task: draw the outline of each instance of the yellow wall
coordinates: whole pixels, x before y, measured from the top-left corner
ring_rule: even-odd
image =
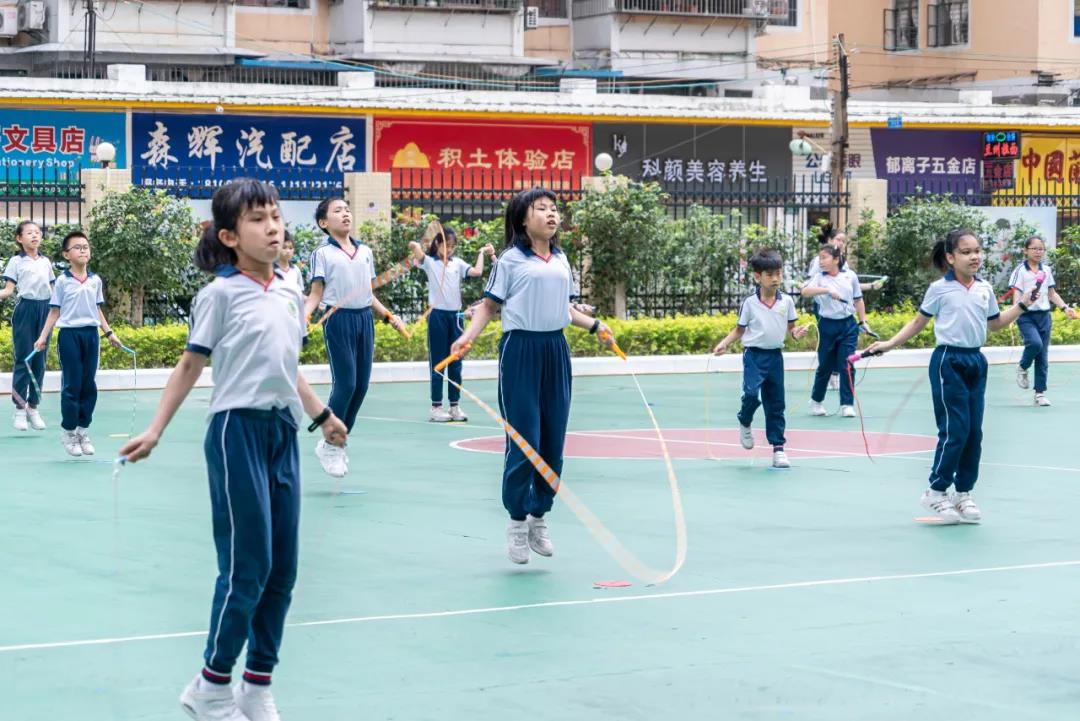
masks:
[[[830,38],[844,32],[848,48],[853,51],[850,62],[853,89],[857,90],[891,81],[976,72],[975,82],[1012,78],[1027,79],[1033,69],[1059,72],[1075,77],[1077,64],[1080,60],[1080,42],[1072,42],[1072,0],[969,0],[969,45],[937,48],[927,46],[930,0],[920,0],[919,21],[919,50],[897,52],[884,50],[884,10],[894,8],[893,0],[800,0],[800,28],[796,31],[774,28],[758,39],[758,51],[764,57],[783,58],[825,59]]]
[[[314,7],[308,10],[292,10],[260,8],[237,6],[235,11],[236,25],[236,46],[265,52],[325,55],[328,51],[328,0],[313,0]]]
[[[569,62],[572,57],[570,25],[552,25],[525,31],[524,39],[526,56],[555,59]]]

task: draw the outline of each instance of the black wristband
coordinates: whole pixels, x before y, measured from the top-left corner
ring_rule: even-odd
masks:
[[[601,324],[600,320],[596,319],[593,324],[589,331],[590,334],[596,334]]]
[[[1018,305],[1021,309],[1023,312],[1027,312],[1029,310],[1029,306],[1027,305],[1022,301],[1018,301]]]
[[[114,333],[111,329],[101,335],[103,338],[107,339],[113,335],[114,335]]]
[[[313,432],[329,419],[332,415],[332,410],[327,406],[320,414],[312,419],[312,423],[308,427],[308,431]]]

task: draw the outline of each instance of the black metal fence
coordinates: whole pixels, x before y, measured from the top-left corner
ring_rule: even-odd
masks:
[[[453,169],[398,168],[392,171],[392,203],[400,208],[415,208],[446,218],[462,218],[472,220],[487,220],[501,215],[506,203],[518,192],[535,187],[544,187],[553,190],[564,203],[581,197],[581,175],[570,170],[520,171],[513,170],[475,172]]]
[[[77,224],[80,220],[83,198],[83,187],[80,168],[0,166],[0,212],[3,220],[12,221],[31,220],[46,227],[59,224]]]
[[[748,255],[755,246],[766,245],[776,248],[784,258],[787,278],[801,278],[810,262],[809,232],[821,221],[831,221],[838,227],[846,227],[851,198],[846,186],[834,189],[827,183],[804,176],[793,178],[764,178],[756,182],[713,185],[697,181],[664,184],[668,207],[674,219],[685,219],[694,207],[703,208],[721,216],[724,227],[744,242],[741,259],[726,262],[691,287],[661,272],[651,276],[648,283],[627,290],[627,310],[630,315],[655,317],[736,310],[744,297],[750,292],[750,275],[745,266]]]
[[[1080,224],[1080,174],[1071,182],[1035,177],[1021,181],[1012,177],[1007,184],[1013,186],[994,189],[986,188],[979,178],[958,181],[945,179],[930,181],[907,179],[890,181],[887,198],[890,213],[914,197],[947,196],[955,202],[973,206],[1026,207],[1053,207],[1057,209],[1058,230]]]

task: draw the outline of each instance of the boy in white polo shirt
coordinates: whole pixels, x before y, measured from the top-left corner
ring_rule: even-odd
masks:
[[[758,290],[743,301],[736,327],[715,347],[714,354],[722,355],[735,340],[742,339],[744,368],[742,406],[737,416],[740,426],[740,442],[747,451],[754,447],[751,423],[758,406],[764,405],[766,417],[766,438],[773,448],[773,468],[790,468],[790,463],[784,450],[785,410],[784,370],[782,350],[787,334],[799,339],[806,334],[806,326],[796,327],[797,314],[792,297],[779,291],[783,274],[783,262],[780,254],[769,248],[757,252],[749,261]]]

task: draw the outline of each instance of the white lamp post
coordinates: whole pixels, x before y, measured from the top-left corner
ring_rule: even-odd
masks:
[[[97,145],[95,153],[103,169],[107,169],[113,162],[116,156],[116,150],[115,146],[108,142],[102,142]]]

